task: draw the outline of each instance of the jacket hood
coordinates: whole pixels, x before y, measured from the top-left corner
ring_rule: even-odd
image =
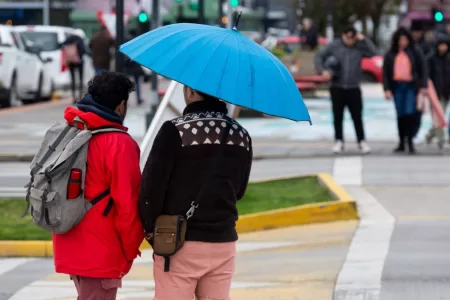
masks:
[[[77,108],[72,107],[70,106],[66,108],[64,113],[64,117],[69,124],[73,126],[73,120],[77,117],[84,121],[90,130],[102,127],[114,127],[126,131],[129,129],[122,125],[122,121],[118,115],[113,111],[96,103],[90,96],[88,93],[87,95],[77,102]]]

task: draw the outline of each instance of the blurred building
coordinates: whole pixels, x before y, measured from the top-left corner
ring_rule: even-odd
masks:
[[[70,25],[69,16],[71,11],[75,8],[76,0],[0,0],[0,23],[4,24],[7,23],[11,23],[15,25],[24,25],[43,24],[47,19],[51,24],[64,25]]]

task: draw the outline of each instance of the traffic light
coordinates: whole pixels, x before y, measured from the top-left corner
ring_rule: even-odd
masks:
[[[432,16],[435,22],[440,23],[444,21],[444,15],[442,11],[443,10],[441,10],[437,8],[432,8]]]
[[[143,23],[148,22],[148,16],[146,12],[140,12],[138,16],[138,19],[140,23]]]
[[[149,18],[148,14],[144,11],[141,11],[138,15],[138,26],[139,34],[143,34],[149,31],[150,29],[150,25]]]
[[[239,0],[230,0],[231,2],[231,6],[234,7],[238,6],[239,4]]]

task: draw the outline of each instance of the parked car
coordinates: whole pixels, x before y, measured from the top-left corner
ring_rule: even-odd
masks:
[[[70,73],[66,64],[65,63],[64,53],[61,49],[60,45],[71,35],[77,35],[84,39],[87,53],[83,58],[84,64],[84,73],[83,84],[87,85],[88,81],[95,75],[88,45],[88,41],[83,30],[68,27],[54,26],[15,26],[16,30],[19,31],[28,43],[35,45],[41,48],[42,50],[41,54],[44,59],[51,57],[52,61],[49,65],[49,71],[54,81],[55,89],[62,90],[70,89],[71,78],[70,80]]]
[[[47,65],[51,63],[51,59],[41,57],[41,48],[32,46],[27,47],[24,42],[19,33],[16,32],[12,26],[4,25],[0,25],[0,107],[9,107],[16,104],[21,100],[25,105],[36,101],[50,99],[53,91],[53,82],[47,70]]]
[[[363,58],[361,62],[361,67],[363,74],[363,82],[375,82],[379,83],[383,81],[382,80],[383,56],[378,55],[371,58]],[[300,45],[302,39],[298,36],[289,36],[278,39],[277,45],[283,45],[285,50],[289,53],[296,51]],[[328,44],[328,40],[324,37],[319,37],[318,40],[319,45],[322,46]],[[377,53],[376,46],[368,39],[365,40],[369,43],[369,47],[373,48]]]

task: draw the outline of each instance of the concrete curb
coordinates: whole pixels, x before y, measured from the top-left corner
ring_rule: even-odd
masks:
[[[328,190],[332,201],[316,204],[309,204],[296,207],[275,210],[266,212],[247,215],[240,217],[237,223],[237,232],[244,233],[307,224],[359,219],[355,200],[339,185],[335,181],[330,174],[321,173],[316,175],[318,182]],[[0,257],[53,257],[53,246],[51,241],[0,241]],[[261,181],[253,181],[253,183],[296,178],[308,177],[310,176],[295,176],[291,177],[273,178]],[[149,244],[144,240],[141,245],[141,249],[150,249]]]

